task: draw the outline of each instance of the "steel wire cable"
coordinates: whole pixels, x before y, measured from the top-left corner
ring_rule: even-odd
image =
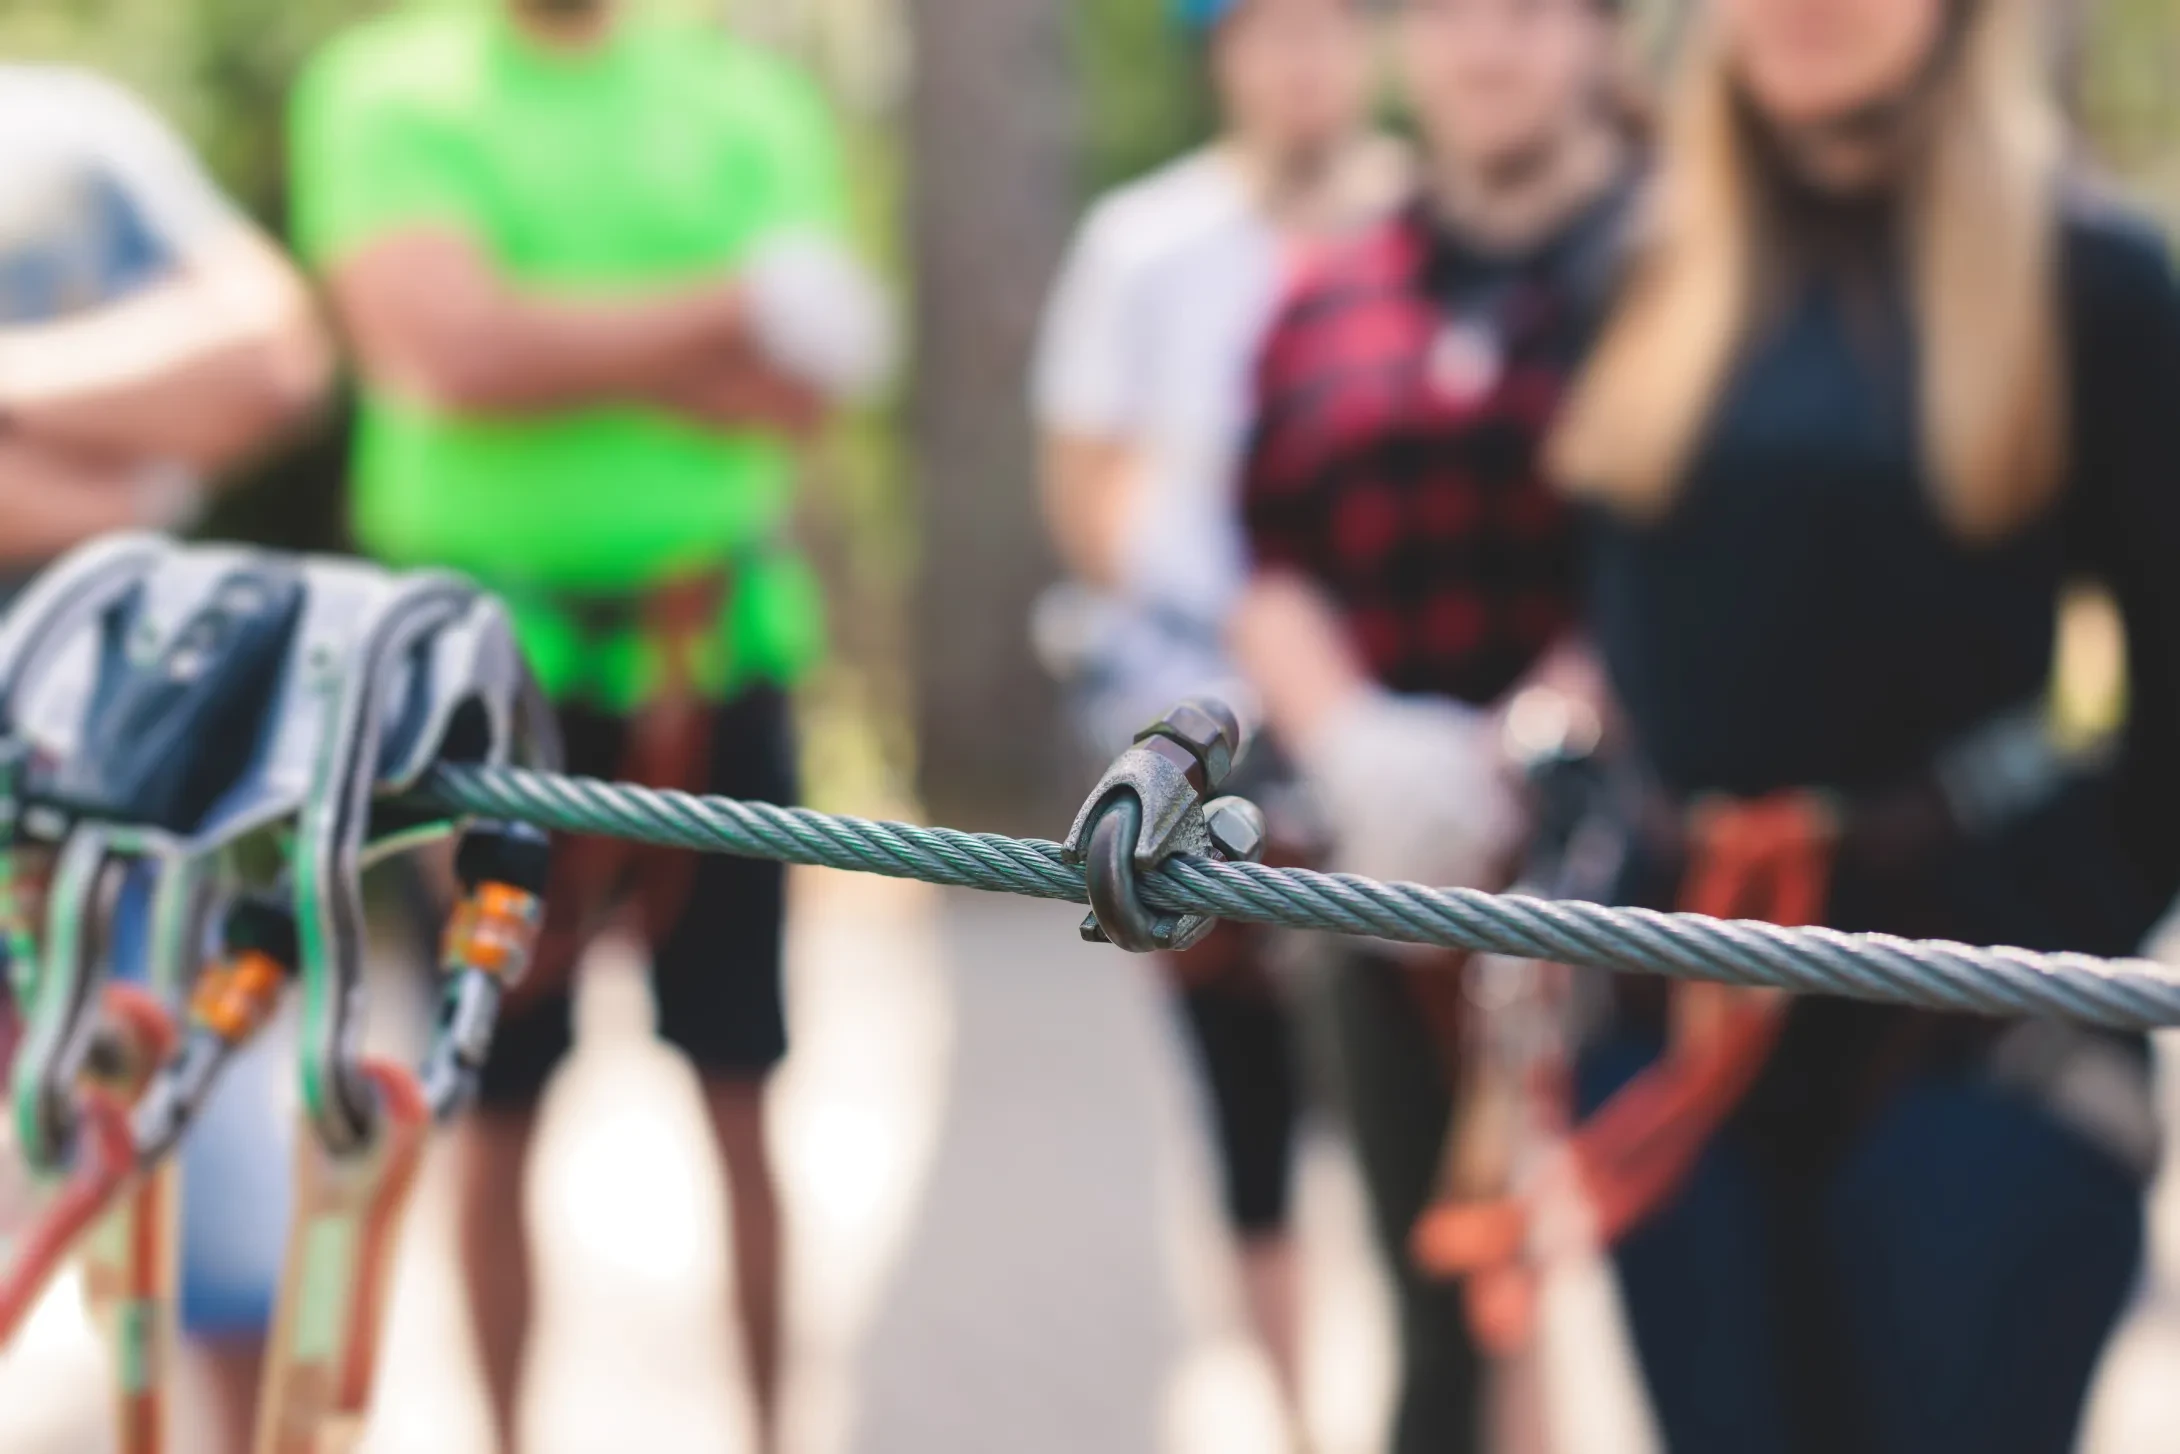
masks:
[[[2126,1030],[2180,1025],[2180,972],[2156,962],[1903,939],[1456,889],[1436,889],[1305,870],[1176,858],[1140,877],[1143,901],[1155,908],[1254,923],[1565,962],[1596,968],[2007,1016],[2058,1017]],[[546,829],[611,836],[656,846],[761,858],[1081,904],[1087,902],[1083,873],[1054,842],[886,822],[511,768],[443,765],[417,790],[416,799],[439,809],[522,821]]]

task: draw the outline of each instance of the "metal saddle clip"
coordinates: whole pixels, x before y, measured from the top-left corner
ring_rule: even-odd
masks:
[[[417,810],[404,796],[442,762],[558,766],[557,736],[500,605],[466,580],[442,573],[395,574],[363,564],[123,535],[82,547],[43,573],[0,622],[0,927],[27,1027],[12,1076],[14,1123],[24,1160],[42,1177],[64,1178],[49,1213],[0,1265],[0,1345],[80,1236],[116,1206],[142,1224],[94,1242],[93,1298],[126,1299],[117,1369],[143,1391],[160,1387],[171,1310],[173,1197],[159,1192],[175,1149],[230,1058],[273,1016],[293,981],[302,982],[300,1053],[305,1118],[297,1202],[259,1447],[304,1448],[278,1430],[361,1416],[394,1227],[432,1118],[452,1116],[468,1099],[501,994],[524,970],[540,917],[547,846],[535,830]],[[458,833],[467,895],[446,937],[444,1010],[421,1072],[362,1058],[364,923],[361,877],[365,864]],[[96,1072],[120,1031],[139,1059],[120,1080]],[[148,1415],[124,1422],[125,1450],[155,1445],[157,1400]],[[134,997],[108,980],[133,969],[144,986]]]
[[[1226,703],[1208,696],[1188,699],[1137,735],[1133,745],[1116,759],[1091,792],[1062,846],[1066,861],[1084,866],[1091,912],[1082,925],[1083,938],[1139,953],[1185,950],[1200,942],[1217,924],[1211,917],[1156,912],[1143,903],[1137,877],[1178,856],[1253,862],[1261,856],[1267,835],[1263,813],[1245,798],[1214,796],[1246,754],[1248,739],[1238,715]]]

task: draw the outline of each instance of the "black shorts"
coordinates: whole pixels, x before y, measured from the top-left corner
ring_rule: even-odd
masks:
[[[686,1054],[706,1079],[762,1079],[786,1054],[782,988],[784,869],[778,863],[702,854],[676,917],[653,949],[651,974],[660,1036]],[[712,794],[785,805],[798,797],[790,712],[784,692],[765,686],[750,690],[717,708],[713,716],[710,767],[705,789]],[[503,1015],[482,1075],[479,1100],[488,1105],[532,1105],[573,1043],[572,1004],[568,986],[534,997],[520,996]],[[610,779],[621,773],[629,734],[629,720],[576,706],[560,709],[568,773]]]

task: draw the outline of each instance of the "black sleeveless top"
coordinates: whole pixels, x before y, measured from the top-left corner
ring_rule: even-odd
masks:
[[[1831,913],[1837,927],[2116,954],[2131,952],[2180,881],[2180,288],[2156,230],[2107,206],[2079,197],[2067,203],[2062,251],[2073,465],[2063,496],[2040,517],[1992,546],[1961,543],[1941,520],[1918,447],[1916,346],[1886,217],[1835,209],[1733,373],[1675,505],[1662,520],[1642,524],[1602,511],[1591,520],[1588,617],[1640,755],[1668,792],[1755,795],[1795,786],[1878,792],[1925,770],[1946,745],[2046,690],[2061,588],[2078,575],[2104,581],[2118,597],[2129,635],[2130,715],[2112,794],[2071,795],[2000,844],[1975,845],[1916,884],[1857,884],[1844,868]],[[1673,897],[1661,867],[1647,884],[1639,871],[1626,896],[1659,903]]]

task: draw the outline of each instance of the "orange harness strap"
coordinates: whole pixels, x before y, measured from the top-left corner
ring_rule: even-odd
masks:
[[[1608,1246],[1638,1226],[1668,1201],[1761,1072],[1780,1034],[1786,1001],[1774,993],[1703,983],[1675,985],[1666,1054],[1622,1087],[1569,1137],[1571,1156],[1593,1211],[1597,1235]],[[1681,901],[1684,910],[1720,918],[1759,918],[1787,926],[1815,922],[1828,898],[1838,822],[1827,801],[1813,793],[1789,792],[1749,801],[1713,801],[1698,805],[1689,822],[1689,865]],[[1467,1277],[1471,1323],[1484,1346],[1503,1352],[1526,1341],[1534,1318],[1534,1276],[1526,1261],[1533,1209],[1523,1198],[1511,1198],[1438,1204],[1417,1223],[1411,1248],[1419,1264],[1434,1275]]]
[[[573,835],[562,838],[553,857],[545,923],[531,970],[514,998],[564,987],[581,955],[619,907],[621,893],[631,877],[643,935],[654,942],[669,931],[687,898],[694,871],[694,855],[675,851],[645,849],[603,836]],[[697,652],[716,623],[731,582],[723,575],[705,575],[663,587],[647,598],[644,608],[647,632],[664,652],[663,676],[655,699],[636,714],[620,772],[623,779],[656,788],[700,791],[705,785],[710,755],[711,716],[697,685]]]
[[[334,1158],[305,1126],[301,1129],[288,1246],[257,1415],[255,1454],[350,1454],[359,1444],[376,1370],[399,1233],[432,1128],[429,1108],[414,1075],[399,1065],[373,1060],[359,1067],[376,1095],[382,1117],[376,1145],[354,1158]]]
[[[134,1183],[84,1245],[84,1298],[110,1354],[116,1398],[117,1450],[122,1454],[156,1454],[166,1447],[166,1391],[173,1358],[173,1306],[179,1273],[175,1222],[178,1206],[179,1168],[171,1162],[137,1173]],[[117,1077],[101,1087],[120,1104],[135,1105],[180,1042],[180,1030],[157,998],[130,985],[110,984],[103,990],[103,1008],[123,1051]]]

